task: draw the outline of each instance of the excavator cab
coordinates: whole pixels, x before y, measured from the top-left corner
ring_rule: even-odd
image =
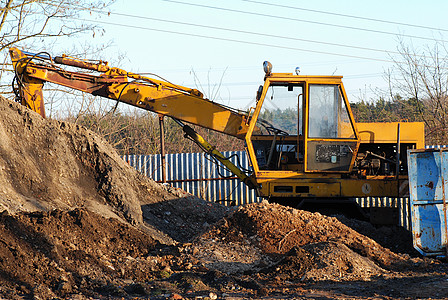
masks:
[[[353,116],[350,110],[340,76],[304,76],[288,74],[268,73],[265,78],[265,84],[260,90],[254,117],[258,131],[252,134],[246,141],[254,157],[254,169],[261,171],[316,172],[348,173],[352,170],[359,143],[359,139],[356,129]]]

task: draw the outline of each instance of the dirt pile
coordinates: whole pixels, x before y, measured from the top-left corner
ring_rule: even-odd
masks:
[[[319,242],[306,245],[302,247],[294,247],[287,253],[285,257],[271,267],[261,270],[262,277],[268,280],[274,280],[279,281],[283,280],[296,281],[311,281],[334,280],[338,281],[363,280],[368,280],[373,276],[389,273],[377,265],[366,257],[355,252],[342,243],[332,242]]]
[[[159,243],[142,232],[113,218],[107,219],[95,213],[82,209],[67,212],[56,210],[49,212],[22,213],[11,215],[5,212],[0,217],[0,273],[1,291],[3,295],[16,296],[21,293],[48,298],[70,294],[82,293],[88,295],[106,288],[111,282],[118,286],[123,285],[125,279],[130,280],[146,281],[165,268],[149,258],[142,261],[141,257],[147,257],[159,247]],[[18,291],[14,289],[18,286]]]
[[[74,124],[44,119],[37,114],[16,103],[0,98],[0,186],[0,209],[11,212],[24,211],[49,210],[54,208],[69,209],[76,207],[85,207],[107,217],[117,216],[135,224],[142,222],[140,199],[148,197],[148,189],[156,195],[158,187],[143,180],[132,170],[123,163],[112,147],[91,132]]]
[[[138,173],[121,159],[110,145],[90,131],[74,124],[46,119],[19,104],[0,97],[0,212],[3,211],[0,221],[0,260],[2,295],[9,294],[41,295],[45,298],[56,295],[60,296],[69,293],[93,294],[97,289],[103,294],[134,281],[143,282],[155,277],[171,275],[171,269],[162,271],[177,260],[165,264],[162,254],[153,259],[149,252],[164,247],[157,242],[169,245],[188,240],[207,229],[208,225],[220,219],[228,212],[229,208],[201,200],[181,190],[158,184]]]
[[[228,210],[217,205],[213,209],[202,201],[185,192],[160,185],[138,173],[121,159],[113,148],[101,138],[85,128],[69,123],[46,119],[21,105],[0,97],[0,211],[5,210],[11,213],[22,211],[48,211],[54,209],[71,210],[78,207],[95,212],[105,217],[114,217],[135,225],[141,225],[161,241],[168,244],[176,243],[178,237],[182,242],[204,229],[197,223],[214,222]],[[202,206],[198,209],[204,212],[204,218],[199,221],[179,212],[181,217],[175,212],[169,217],[170,211],[182,201],[184,205]],[[169,203],[170,199],[177,203]],[[185,227],[181,231],[178,226]]]
[[[363,279],[382,274],[387,273],[386,269],[402,264],[406,261],[407,257],[395,253],[383,247],[375,241],[361,234],[341,223],[336,218],[268,203],[264,201],[242,207],[219,222],[211,229],[196,240],[192,251],[199,253],[198,258],[208,266],[230,273],[257,272],[261,270],[268,273],[278,269],[287,275],[289,269],[293,269],[301,279],[324,280],[338,278],[352,279],[354,278]],[[284,254],[288,255],[284,260],[277,263],[273,262]],[[279,264],[273,269],[264,267],[274,264]],[[297,249],[290,254],[291,249]]]
[[[210,225],[215,223],[220,220],[230,212],[236,209],[233,207],[226,207],[215,203],[207,202],[192,195],[180,189],[164,186],[164,188],[172,195],[178,196],[175,198],[161,198],[151,203],[142,203],[142,210],[145,223],[158,230],[165,233],[170,237],[177,242],[190,242],[193,238],[206,231]]]

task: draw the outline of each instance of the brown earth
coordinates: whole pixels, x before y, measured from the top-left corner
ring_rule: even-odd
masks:
[[[399,228],[376,228],[369,224],[340,216],[330,217],[263,202],[236,208],[230,208],[201,200],[181,190],[160,185],[139,174],[122,160],[109,145],[89,131],[74,124],[44,119],[20,105],[0,98],[0,212],[0,279],[0,297],[8,299],[130,299],[139,298],[164,299],[168,298],[225,299],[257,298],[270,299],[448,299],[448,270],[445,261],[419,258],[412,249],[409,233]]]

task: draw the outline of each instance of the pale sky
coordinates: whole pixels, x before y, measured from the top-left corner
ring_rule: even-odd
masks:
[[[383,78],[384,71],[392,66],[391,57],[395,55],[400,38],[413,47],[433,46],[435,39],[448,41],[448,1],[403,1],[332,1],[326,0],[304,1],[231,0],[221,1],[191,0],[118,0],[111,8],[110,16],[93,13],[87,18],[94,20],[106,30],[102,38],[96,36],[93,40],[100,41],[113,40],[113,46],[99,58],[115,62],[120,52],[126,58],[120,62],[120,67],[128,71],[155,73],[174,83],[198,89],[215,101],[237,108],[247,109],[253,102],[257,88],[263,81],[262,62],[268,59],[273,65],[273,71],[293,73],[295,68],[300,67],[302,75],[342,75],[349,101],[354,102],[361,98],[368,100],[376,97],[373,89],[387,89],[387,83]]]

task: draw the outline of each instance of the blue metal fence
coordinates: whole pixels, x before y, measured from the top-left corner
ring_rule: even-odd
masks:
[[[166,180],[170,185],[184,190],[208,201],[219,202],[226,204],[230,204],[241,205],[259,201],[258,197],[255,195],[255,191],[250,189],[220,164],[211,161],[209,156],[204,153],[180,153],[178,154],[168,154],[165,156],[166,166]],[[156,155],[124,155],[123,159],[140,172],[156,181],[162,181],[162,163],[161,154]],[[249,161],[244,151],[231,151],[222,153],[227,157],[229,157],[231,162],[246,169],[250,169]]]

